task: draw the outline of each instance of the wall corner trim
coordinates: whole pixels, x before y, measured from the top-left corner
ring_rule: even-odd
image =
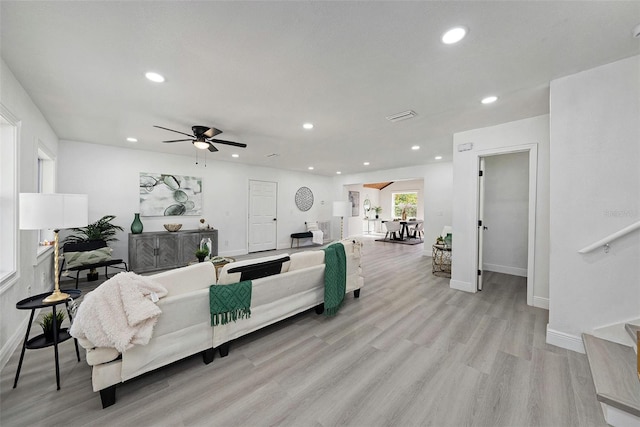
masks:
[[[585,353],[584,345],[581,337],[576,336],[552,329],[547,324],[546,343],[557,346],[563,348],[581,353]]]
[[[533,300],[533,306],[535,307],[544,309],[549,310],[549,300],[548,298],[538,297],[534,297]]]
[[[450,282],[450,288],[463,291],[474,293],[477,291],[474,283],[469,282],[465,282],[457,280],[451,279]]]

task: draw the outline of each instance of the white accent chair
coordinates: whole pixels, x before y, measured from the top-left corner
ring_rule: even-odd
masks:
[[[396,239],[397,239],[397,233],[399,233],[401,228],[401,223],[398,221],[387,221],[383,223],[387,231],[383,240],[385,240],[390,236],[394,236],[391,238]]]
[[[409,236],[413,237],[414,238],[418,238],[422,241],[423,240],[424,230],[424,224],[423,222],[419,222],[409,229]]]

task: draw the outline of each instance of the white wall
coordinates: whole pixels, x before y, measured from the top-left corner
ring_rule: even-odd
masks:
[[[580,333],[640,316],[640,232],[635,232],[612,243],[609,254],[600,249],[585,255],[578,254],[578,250],[606,236],[640,220],[640,57],[636,56],[556,80],[551,83],[551,212],[550,313],[547,342],[581,351]]]
[[[37,231],[18,231],[17,266],[18,274],[16,278],[0,285],[0,311],[1,315],[0,330],[0,368],[4,365],[16,346],[23,339],[30,312],[16,310],[15,304],[26,297],[48,291],[53,288],[53,271],[51,251],[47,251],[43,256],[37,259]],[[55,158],[57,151],[58,139],[46,120],[2,59],[0,63],[0,101],[3,107],[20,122],[20,129],[18,148],[18,192],[37,192],[37,144],[42,143]],[[2,162],[11,161],[3,158]],[[4,199],[1,203],[8,203]]]
[[[529,158],[528,153],[512,153],[485,157],[485,166],[484,173],[485,191],[483,225],[489,228],[484,233],[483,270],[527,277],[528,247],[528,214]]]
[[[128,235],[135,212],[139,212],[139,172],[153,172],[203,177],[203,216],[210,225],[219,230],[219,254],[233,256],[247,253],[248,190],[249,179],[278,182],[278,209],[277,248],[290,248],[290,233],[305,231],[304,221],[326,221],[331,219],[332,178],[305,173],[299,173],[222,161],[208,160],[206,169],[202,164],[196,166],[192,156],[181,156],[71,141],[60,141],[59,147],[60,157],[58,178],[60,191],[89,194],[89,220],[94,221],[107,214],[117,215],[114,223],[125,228],[125,232],[118,235],[119,241],[113,244],[114,256],[127,258]],[[200,217],[141,217],[145,231],[162,231],[164,223],[183,223],[182,229],[196,229]],[[308,212],[302,212],[295,206],[295,192],[302,186],[307,186],[314,193],[314,204]]]
[[[445,225],[451,225],[452,175],[452,164],[448,162],[428,164],[421,166],[373,171],[365,173],[338,176],[334,178],[336,200],[346,200],[346,186],[354,184],[417,179],[422,179],[424,183],[424,200],[425,242],[435,242],[436,237],[440,235]],[[431,256],[431,247],[426,243],[424,255]],[[382,218],[389,214],[388,208],[380,213]],[[344,234],[349,235],[352,230],[347,230]]]
[[[451,287],[475,293],[476,267],[477,261],[476,218],[478,189],[477,180],[478,160],[480,156],[488,155],[496,151],[517,151],[524,146],[535,144],[537,148],[537,185],[535,219],[536,223],[535,246],[535,265],[533,289],[533,305],[547,308],[549,295],[548,279],[549,272],[549,115],[544,115],[490,127],[473,130],[455,134],[453,140],[453,233],[452,272]],[[457,145],[473,142],[473,150],[458,152]]]

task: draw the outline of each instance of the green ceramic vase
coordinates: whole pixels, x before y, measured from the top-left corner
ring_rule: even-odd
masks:
[[[131,225],[131,230],[132,234],[138,234],[142,233],[143,229],[143,225],[140,219],[139,213],[135,213],[134,216],[135,214],[134,220]]]

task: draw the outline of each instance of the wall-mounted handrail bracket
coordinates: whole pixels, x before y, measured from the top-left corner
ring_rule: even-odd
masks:
[[[609,243],[619,238],[636,230],[640,229],[640,221],[637,222],[626,227],[590,245],[585,247],[578,251],[579,253],[584,254],[592,251],[600,247],[604,247],[604,252],[608,253],[610,248]]]

